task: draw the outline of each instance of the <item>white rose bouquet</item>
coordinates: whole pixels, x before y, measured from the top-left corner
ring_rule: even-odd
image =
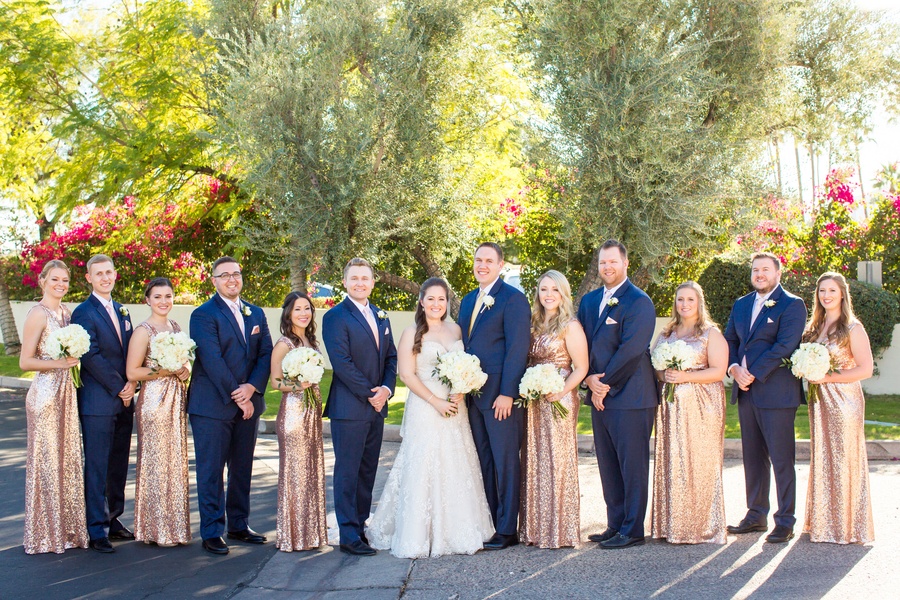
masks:
[[[55,359],[70,357],[79,359],[90,349],[90,337],[86,330],[78,324],[71,324],[65,327],[55,330],[48,335],[45,346],[47,353]],[[82,383],[80,376],[80,364],[71,368],[75,387],[81,387]]]
[[[790,368],[793,375],[799,379],[805,378],[809,381],[820,381],[824,376],[833,371],[831,355],[827,347],[819,342],[800,343],[799,349],[795,350],[789,359],[783,359],[782,365]],[[809,395],[808,402],[811,404],[817,401],[817,385],[809,382]]]
[[[319,352],[311,348],[300,347],[291,350],[287,353],[282,361],[283,378],[277,379],[280,384],[291,386],[296,392],[301,388],[301,383],[319,384],[324,374],[324,359]],[[304,390],[303,397],[304,405],[308,408],[313,408],[316,404],[316,398],[310,386]]]
[[[160,369],[174,372],[179,370],[187,363],[194,359],[196,344],[186,332],[160,332],[150,341],[150,357]]]
[[[519,389],[520,398],[516,399],[515,404],[524,408],[530,404],[538,401],[546,395],[562,392],[565,386],[565,379],[559,369],[553,364],[545,363],[529,367],[525,372],[520,382]],[[568,415],[569,411],[559,400],[551,403],[554,418],[564,418]]]
[[[441,382],[450,387],[450,394],[467,394],[480,395],[481,389],[487,381],[488,375],[480,368],[480,360],[475,356],[462,351],[451,351],[438,355],[433,373]]]
[[[683,371],[690,367],[696,360],[697,354],[687,343],[682,340],[677,340],[673,342],[660,342],[653,351],[651,355],[651,360],[653,368],[659,371],[663,371],[669,369]],[[674,402],[675,398],[675,384],[665,383],[664,388],[664,393],[668,402]]]

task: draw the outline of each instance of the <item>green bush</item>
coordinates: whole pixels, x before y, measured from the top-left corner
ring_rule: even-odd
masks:
[[[752,291],[750,280],[750,268],[749,263],[745,262],[738,263],[717,258],[713,259],[697,280],[703,289],[709,311],[712,318],[724,332],[734,301]],[[659,316],[668,316],[670,309],[664,310],[658,309]]]

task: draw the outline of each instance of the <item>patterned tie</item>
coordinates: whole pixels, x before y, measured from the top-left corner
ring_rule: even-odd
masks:
[[[243,317],[240,312],[239,303],[235,302],[230,304],[231,308],[243,337],[246,337],[245,331],[245,327]]]
[[[473,328],[477,316],[482,308],[483,304],[483,299],[487,292],[483,289],[479,291],[473,311],[471,317],[468,332],[470,335]]]
[[[111,319],[117,334],[119,340],[121,345],[123,345],[121,330],[118,319],[115,313],[112,301],[110,301],[105,307]]]

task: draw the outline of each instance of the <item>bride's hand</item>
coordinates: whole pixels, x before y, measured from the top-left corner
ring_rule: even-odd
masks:
[[[459,393],[461,394],[452,394],[448,397],[448,401],[453,403],[458,406],[464,401],[464,394]]]
[[[456,415],[458,408],[455,403],[435,397],[431,405],[444,417],[451,417]]]

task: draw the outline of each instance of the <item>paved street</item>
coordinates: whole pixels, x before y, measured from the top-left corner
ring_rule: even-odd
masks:
[[[0,390],[0,535],[0,598],[236,598],[421,599],[532,598],[899,598],[900,584],[896,563],[900,547],[900,461],[870,463],[877,541],[870,547],[812,544],[802,535],[786,545],[764,545],[761,536],[730,536],[726,545],[673,546],[660,541],[621,551],[603,551],[588,543],[579,548],[550,551],[519,546],[500,552],[412,561],[397,559],[384,552],[373,558],[346,557],[331,546],[320,552],[278,553],[271,542],[263,546],[231,544],[231,553],[223,559],[201,551],[199,538],[188,546],[166,549],[134,542],[116,543],[117,553],[104,556],[87,550],[71,550],[62,555],[25,556],[21,546],[24,499],[25,432],[24,391]],[[277,444],[274,436],[260,436],[254,468],[251,525],[274,540],[277,487]],[[602,530],[604,508],[594,457],[581,456],[582,536]],[[743,476],[740,461],[726,460],[725,473],[728,522],[736,522],[743,514]],[[385,443],[375,495],[377,499],[399,444]],[[808,464],[798,464],[798,514],[803,519]],[[199,520],[195,495],[191,498],[193,532],[198,536]],[[133,471],[124,520],[131,523]],[[331,447],[326,443],[326,461],[331,461]]]

